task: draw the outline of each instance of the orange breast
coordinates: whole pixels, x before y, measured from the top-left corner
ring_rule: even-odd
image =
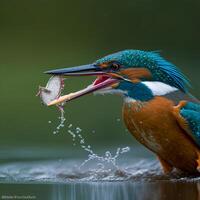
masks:
[[[173,106],[174,106],[173,102],[163,97],[155,97],[154,99],[146,103],[138,102],[125,102],[123,108],[123,117],[126,125],[129,130],[134,137],[141,143],[154,152],[173,166],[180,169],[184,171],[195,172],[197,165],[196,161],[198,148],[184,131],[178,124],[172,112]]]

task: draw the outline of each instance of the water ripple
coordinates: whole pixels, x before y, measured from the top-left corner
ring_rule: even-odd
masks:
[[[199,181],[200,179],[197,177],[189,177],[176,171],[169,175],[165,175],[163,174],[159,164],[156,160],[142,159],[144,160],[139,160],[132,164],[128,165],[125,163],[120,166],[116,168],[107,166],[103,166],[92,163],[86,167],[82,168],[77,167],[81,162],[77,160],[59,160],[45,161],[23,162],[18,162],[0,165],[0,182],[27,182],[56,183],[64,183],[74,181],[128,181],[126,180],[143,181],[167,180],[178,181]]]

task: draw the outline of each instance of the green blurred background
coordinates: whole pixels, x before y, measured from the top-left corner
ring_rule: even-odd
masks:
[[[67,132],[67,127],[58,134],[53,136],[53,131],[59,122],[57,118],[59,114],[56,108],[48,108],[41,105],[39,98],[35,96],[39,85],[45,85],[49,78],[43,71],[56,68],[90,63],[100,57],[113,52],[126,49],[161,50],[162,55],[181,68],[184,73],[191,79],[193,87],[191,92],[199,98],[200,48],[200,0],[179,0],[174,1],[146,0],[126,0],[122,1],[106,0],[75,0],[71,1],[63,0],[0,0],[0,90],[1,94],[0,119],[0,145],[5,147],[18,146],[23,147],[28,146],[47,147],[65,146],[72,147],[71,137]],[[87,141],[91,144],[108,146],[126,144],[133,144],[134,140],[125,130],[123,123],[117,120],[121,115],[122,99],[116,96],[95,96],[89,95],[69,103],[65,107],[67,122],[82,128]],[[66,81],[65,92],[74,91],[82,88],[91,82],[91,78],[72,78]],[[47,122],[51,120],[51,125]]]

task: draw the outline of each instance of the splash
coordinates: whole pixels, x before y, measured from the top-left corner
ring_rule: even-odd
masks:
[[[53,132],[53,134],[58,134],[61,128],[63,128],[65,125],[66,117],[65,119],[65,114],[63,106],[58,106],[58,108],[61,114],[58,118],[60,119],[60,122],[56,128]]]
[[[97,165],[100,170],[105,168],[105,165],[102,163],[112,164],[112,166],[113,166],[117,169],[119,168],[116,162],[117,162],[117,160],[120,154],[122,154],[126,153],[130,151],[130,147],[126,147],[122,148],[117,148],[116,152],[113,155],[110,151],[106,151],[104,155],[103,156],[99,156],[99,155],[93,152],[94,151],[90,149],[88,150],[87,148],[83,150],[85,150],[89,152],[88,157],[89,158],[85,160],[80,166],[80,168],[84,166],[87,163],[92,160],[96,160],[98,161]]]
[[[80,169],[85,166],[86,166],[86,164],[92,161],[97,161],[97,167],[99,171],[105,170],[105,168],[106,166],[113,167],[116,169],[118,169],[117,160],[119,159],[120,155],[124,154],[130,151],[130,147],[129,146],[125,147],[118,147],[115,152],[106,151],[103,155],[100,155],[96,153],[95,152],[91,146],[91,145],[88,144],[82,134],[82,128],[78,127],[79,126],[75,127],[70,123],[66,126],[67,128],[67,133],[69,133],[72,138],[73,144],[75,146],[77,144],[85,151],[88,153],[87,158],[80,164],[79,169]],[[53,131],[53,134],[57,134],[59,133],[61,129],[65,127],[66,119],[64,110],[63,106],[60,106],[58,107],[61,114],[60,113],[59,119],[60,121],[57,127],[56,126],[56,130]],[[93,130],[90,132],[94,134],[97,131]],[[121,121],[119,119],[119,117],[117,121]]]

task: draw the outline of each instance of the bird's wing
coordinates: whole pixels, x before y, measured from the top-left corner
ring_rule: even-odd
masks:
[[[186,101],[182,101],[176,106],[174,106],[173,111],[174,116],[175,116],[178,123],[181,127],[181,128],[185,130],[185,131],[193,140],[200,148],[200,104]]]

